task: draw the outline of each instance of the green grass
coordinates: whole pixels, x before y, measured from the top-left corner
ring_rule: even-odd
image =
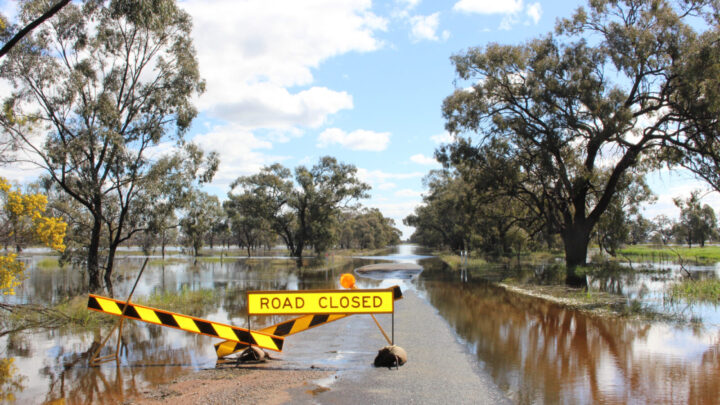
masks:
[[[646,245],[638,245],[636,246],[629,246],[619,250],[622,255],[633,257],[653,257],[665,260],[676,261],[679,253],[683,260],[691,260],[703,263],[711,263],[720,262],[720,246],[693,247],[693,248],[674,246],[672,248],[660,246]]]
[[[131,302],[158,308],[172,312],[179,312],[185,314],[200,313],[204,312],[207,307],[216,303],[216,294],[215,290],[206,289],[204,290],[190,290],[185,288],[178,292],[157,292],[145,297],[141,297],[136,300],[134,298]]]
[[[228,257],[224,256],[200,256],[196,258],[198,262],[218,263],[220,262],[233,261],[238,259],[229,259]]]
[[[159,266],[165,264],[169,264],[186,263],[190,262],[188,259],[184,258],[175,258],[167,257],[163,260],[164,259],[153,259],[148,261],[148,265],[153,266]]]
[[[47,270],[50,269],[55,269],[60,268],[59,259],[58,257],[44,257],[44,258],[35,262],[34,265],[37,269]]]
[[[716,279],[694,280],[688,279],[669,287],[668,294],[671,299],[683,299],[689,301],[700,301],[716,303],[720,303],[720,280]]]
[[[50,328],[54,329],[63,328],[85,328],[89,330],[101,325],[112,324],[117,318],[110,316],[106,316],[87,309],[87,295],[80,295],[52,307],[33,305],[6,305],[0,311],[3,315],[0,322],[0,330],[22,330],[30,328]]]
[[[457,269],[461,268],[463,258],[460,256],[455,254],[444,252],[433,252],[433,255],[437,256],[444,262],[453,269]],[[488,263],[484,258],[474,257],[470,256],[467,261],[467,266],[470,267],[481,266]]]
[[[332,250],[329,254],[337,256],[372,256],[388,254],[393,250],[387,246],[386,248],[374,249],[342,249]]]

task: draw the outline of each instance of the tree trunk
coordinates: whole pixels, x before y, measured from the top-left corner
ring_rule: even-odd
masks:
[[[295,249],[292,253],[293,256],[299,259],[301,259],[304,248],[303,244],[300,242],[298,242],[298,243],[295,248]]]
[[[108,250],[108,255],[106,267],[105,272],[104,279],[106,286],[111,286],[111,277],[114,267],[114,259],[116,251],[118,246],[116,244],[112,244]]]
[[[566,263],[566,284],[576,287],[587,287],[587,280],[585,275],[577,275],[577,267],[587,264],[587,251],[590,238],[591,227],[578,224],[572,224],[571,227],[563,232],[562,236],[564,243]]]
[[[93,226],[91,231],[90,242],[88,249],[87,269],[88,273],[89,290],[93,292],[99,291],[101,286],[100,282],[99,261],[99,249],[102,223],[98,215],[94,220]]]

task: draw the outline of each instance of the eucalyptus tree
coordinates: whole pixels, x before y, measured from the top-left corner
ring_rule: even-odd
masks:
[[[229,196],[231,200],[241,195],[253,204],[255,217],[265,219],[285,243],[292,256],[301,258],[306,247],[311,246],[319,253],[331,248],[338,236],[335,227],[342,208],[361,198],[367,198],[367,191],[371,188],[356,177],[357,170],[355,166],[338,162],[334,157],[321,157],[318,163],[309,169],[304,166],[297,166],[292,177],[290,170],[278,164],[266,167],[254,175],[241,177],[233,182]],[[232,194],[237,187],[239,194]]]
[[[592,0],[586,8],[578,8],[570,18],[559,20],[554,32],[518,45],[488,44],[452,57],[459,79],[470,86],[458,89],[444,101],[443,110],[447,129],[465,143],[463,149],[451,144],[442,152],[450,154],[495,140],[503,140],[511,146],[512,160],[519,162],[522,175],[514,190],[515,196],[538,215],[545,216],[549,226],[564,239],[568,284],[585,285],[585,278],[575,272],[577,266],[586,263],[588,243],[593,229],[610,206],[625,174],[631,172],[637,176],[662,165],[661,158],[673,158],[672,164],[697,152],[706,134],[717,134],[717,114],[710,117],[718,98],[708,99],[717,91],[719,75],[712,69],[699,85],[694,82],[701,74],[698,61],[718,47],[716,2],[708,0],[669,1],[665,0]],[[704,18],[708,24],[690,25]],[[717,57],[707,64],[718,64]]]
[[[704,247],[706,241],[718,236],[716,215],[713,208],[706,204],[701,204],[700,192],[696,190],[692,192],[687,199],[675,198],[674,203],[680,210],[680,216],[676,226],[676,236],[688,244],[688,247],[692,247],[693,242],[697,243]]]
[[[47,8],[41,8],[42,12],[33,13],[38,16],[28,22],[25,26],[21,28],[15,25],[10,23],[6,16],[0,14],[0,39],[6,43],[0,48],[0,57],[6,55],[14,46],[34,29],[46,20],[50,18],[71,2],[68,0],[61,0]],[[45,6],[47,2],[36,2],[39,7]]]
[[[661,214],[653,218],[652,222],[652,238],[654,241],[662,243],[663,245],[667,245],[673,238],[676,225],[675,221],[674,221],[665,215]]]
[[[617,191],[614,195],[606,211],[600,218],[593,231],[597,239],[599,247],[611,255],[616,256],[618,250],[622,245],[631,241],[633,236],[637,237],[639,235],[632,235],[632,231],[637,229],[638,224],[642,219],[640,212],[640,204],[648,202],[653,202],[656,198],[642,176],[633,177],[630,173],[626,172],[620,180]]]
[[[393,219],[384,217],[380,211],[376,208],[369,209],[366,208],[358,210],[347,210],[342,213],[340,217],[338,229],[338,242],[341,248],[377,249],[400,243],[401,232],[396,227]]]
[[[416,228],[413,240],[417,242],[431,246],[444,246],[454,251],[459,251],[472,248],[470,241],[477,232],[477,222],[480,218],[479,212],[480,204],[477,193],[473,192],[472,187],[462,179],[445,170],[436,170],[430,172],[423,181],[428,188],[428,192],[423,198],[424,204],[417,207],[413,213],[404,219],[405,224]]]
[[[184,236],[185,245],[193,249],[193,256],[197,257],[206,240],[210,238],[213,231],[213,227],[220,222],[224,214],[220,203],[218,197],[201,191],[197,191],[193,193],[184,216],[180,221],[180,227]]]
[[[152,179],[154,162],[149,153],[152,148],[161,144],[183,143],[182,139],[196,113],[190,100],[204,90],[191,38],[191,18],[171,0],[108,0],[69,4],[20,42],[3,58],[0,75],[14,85],[13,93],[4,98],[0,125],[25,152],[25,160],[38,165],[57,186],[79,203],[91,218],[91,226],[86,239],[87,265],[90,289],[100,288],[100,246],[120,243],[127,235],[127,226],[139,196],[158,184],[158,179]],[[25,24],[33,18],[31,11],[42,1],[28,0],[20,3],[20,21]],[[106,283],[112,274],[114,252],[110,250],[102,263]]]
[[[269,220],[263,216],[262,206],[262,202],[258,201],[255,195],[249,193],[237,195],[229,193],[229,199],[224,202],[223,205],[226,215],[230,222],[230,232],[235,242],[241,247],[245,247],[247,251],[247,256],[250,257],[252,253],[252,249],[258,247],[270,238],[269,236],[273,233]]]

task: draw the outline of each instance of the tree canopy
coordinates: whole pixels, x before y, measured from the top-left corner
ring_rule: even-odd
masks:
[[[471,49],[452,57],[459,79],[470,86],[458,89],[443,102],[447,130],[458,135],[458,141],[438,150],[444,162],[464,162],[468,164],[478,160],[478,150],[490,142],[507,142],[507,160],[519,166],[519,176],[505,186],[506,194],[546,220],[548,228],[563,237],[569,284],[583,284],[585,279],[574,272],[575,267],[586,263],[588,245],[592,231],[612,203],[627,176],[638,176],[663,165],[690,161],[701,152],[710,152],[711,139],[717,132],[717,98],[709,99],[718,89],[719,75],[702,75],[703,70],[712,72],[719,60],[706,58],[720,45],[715,3],[711,1],[607,0],[591,1],[587,8],[578,8],[570,18],[558,20],[556,31],[519,45],[492,44]],[[705,18],[704,30],[691,22]]]
[[[13,93],[4,99],[0,125],[26,153],[24,159],[41,167],[56,186],[82,206],[82,214],[91,217],[85,246],[87,269],[91,290],[100,288],[101,247],[107,248],[103,265],[106,284],[110,283],[116,247],[142,228],[132,224],[140,215],[141,202],[153,201],[147,193],[163,181],[158,178],[170,174],[174,169],[157,167],[150,151],[162,143],[183,145],[183,136],[197,113],[190,100],[204,90],[191,40],[191,21],[189,15],[178,7],[173,0],[139,1],[138,0],[71,3],[17,44],[2,61],[0,75],[14,85]],[[44,2],[30,0],[20,3],[20,21],[27,24],[38,14],[34,11]],[[201,151],[189,152],[203,162]],[[216,166],[210,158],[209,168]]]
[[[277,163],[264,168],[257,174],[238,178],[232,185],[229,195],[230,200],[244,199],[254,209],[249,213],[252,217],[265,219],[284,242],[294,257],[301,258],[306,246],[312,246],[316,252],[323,252],[332,247],[337,236],[334,232],[341,209],[356,200],[367,197],[368,185],[360,181],[356,176],[357,169],[352,165],[340,163],[333,157],[321,157],[318,163],[309,169],[304,166],[297,166],[292,177],[290,170]],[[232,193],[235,188],[239,189],[240,194]]]

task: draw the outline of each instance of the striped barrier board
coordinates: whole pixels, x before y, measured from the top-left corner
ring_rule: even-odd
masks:
[[[351,315],[352,314],[308,314],[261,329],[259,331],[272,335],[284,337],[335,321]],[[246,349],[249,345],[231,341],[226,341],[215,344],[216,352],[218,358],[222,358],[242,350]],[[393,299],[396,301],[402,298],[402,292],[399,286],[393,286]]]
[[[283,346],[284,341],[283,337],[260,331],[255,331],[175,313],[100,296],[90,293],[88,301],[88,309],[136,320],[183,330],[189,332],[215,337],[246,345],[253,345],[267,349],[280,352]]]
[[[306,315],[265,328],[259,330],[262,332],[283,337],[293,334],[343,318],[350,315],[342,314],[321,314],[315,315]],[[245,349],[249,346],[246,344],[228,340],[215,344],[217,357],[221,358]]]

